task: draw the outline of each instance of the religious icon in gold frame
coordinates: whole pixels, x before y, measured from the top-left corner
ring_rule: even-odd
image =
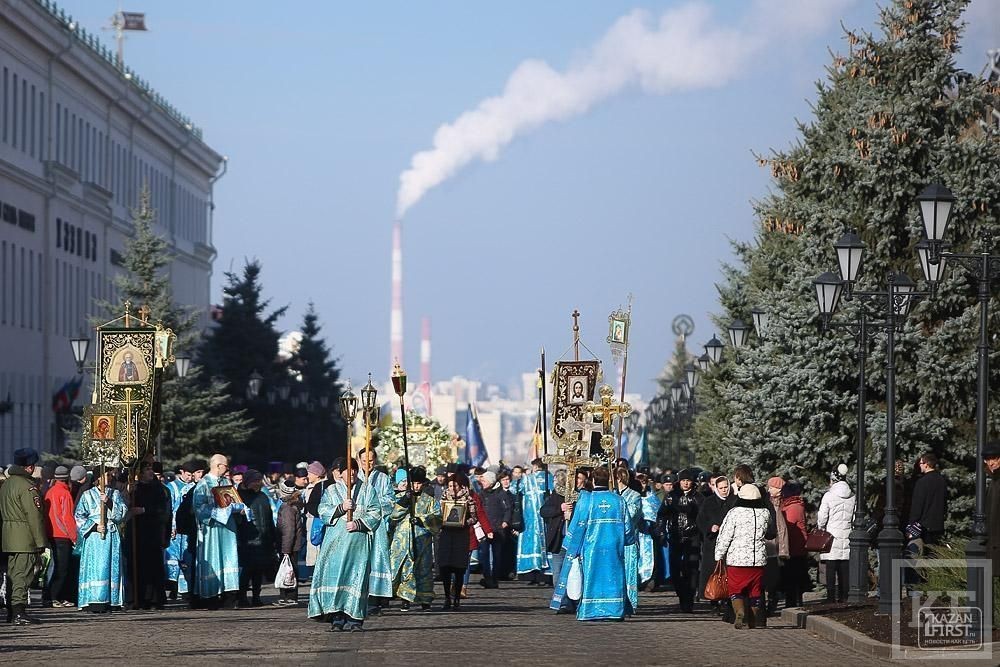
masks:
[[[460,528],[465,526],[467,511],[467,504],[464,502],[448,501],[446,500],[441,502],[442,510],[442,525],[445,527],[453,527]]]

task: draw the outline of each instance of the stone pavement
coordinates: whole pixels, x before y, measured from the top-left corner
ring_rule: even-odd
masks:
[[[268,665],[401,664],[469,664],[475,661],[489,664],[602,665],[766,666],[855,665],[864,666],[893,664],[868,658],[774,618],[767,629],[736,631],[699,606],[694,614],[681,614],[671,593],[641,594],[639,614],[624,623],[580,623],[572,615],[557,615],[546,608],[551,589],[504,582],[498,591],[473,587],[460,612],[450,613],[391,610],[366,622],[364,633],[330,633],[327,625],[306,619],[305,607],[194,611],[175,603],[164,611],[140,611],[99,616],[67,609],[32,609],[44,624],[22,629],[0,624],[0,663],[38,664],[51,661],[65,665],[179,665],[194,659],[263,663]],[[266,602],[275,599],[274,590],[265,591]],[[300,591],[303,600],[309,595],[307,586]]]

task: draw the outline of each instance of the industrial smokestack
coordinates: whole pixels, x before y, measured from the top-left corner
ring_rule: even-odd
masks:
[[[395,363],[404,364],[403,351],[403,311],[402,288],[402,261],[401,238],[401,225],[398,220],[394,225],[393,230],[392,265],[392,299],[390,331],[391,348],[390,371]]]
[[[431,344],[430,319],[425,316],[422,320],[421,359],[421,384],[426,383],[429,387],[431,380]]]

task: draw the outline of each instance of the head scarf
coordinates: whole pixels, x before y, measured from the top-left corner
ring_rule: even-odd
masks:
[[[732,493],[732,486],[729,482],[728,478],[724,476],[720,476],[716,478],[715,483],[712,488],[716,496],[722,500],[726,500]],[[726,495],[722,495],[718,489],[718,485],[719,481],[727,481],[727,491]]]

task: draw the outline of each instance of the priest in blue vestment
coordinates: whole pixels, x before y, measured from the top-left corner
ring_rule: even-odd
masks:
[[[312,578],[308,614],[312,618],[330,616],[332,631],[361,631],[367,613],[373,549],[376,534],[383,517],[383,512],[377,488],[373,485],[358,483],[356,461],[346,461],[340,480],[327,486],[319,506],[319,518],[326,526]],[[350,496],[345,480],[348,463],[352,485]]]
[[[184,570],[181,566],[187,553],[188,538],[186,534],[177,531],[176,521],[178,509],[185,494],[194,487],[193,475],[195,464],[187,462],[180,465],[174,480],[165,485],[170,494],[172,517],[170,543],[166,550],[166,575],[172,589],[172,598],[177,594],[184,594],[188,592],[188,582]]]
[[[640,558],[638,537],[640,526],[643,520],[642,509],[642,498],[636,491],[629,486],[631,479],[628,468],[618,467],[615,472],[618,485],[618,491],[625,505],[626,515],[626,524],[636,536],[636,542],[625,545],[625,571],[628,597],[633,610],[638,607],[638,597]]]
[[[633,608],[628,598],[625,569],[625,547],[636,542],[635,526],[627,521],[625,502],[617,492],[609,490],[610,471],[602,467],[595,470],[592,477],[594,488],[591,493],[581,495],[575,507],[571,527],[564,541],[567,562],[579,558],[582,569],[582,595],[577,608],[577,620],[622,620],[633,613]]]
[[[522,496],[522,514],[524,527],[518,538],[516,571],[518,575],[530,574],[529,585],[541,583],[541,575],[549,566],[549,561],[545,546],[545,536],[544,521],[539,512],[547,494],[553,489],[553,480],[546,471],[546,467],[541,458],[537,458],[532,461],[533,472],[529,475],[524,475],[518,481],[516,492]]]
[[[78,539],[82,541],[78,586],[78,608],[98,613],[105,612],[112,608],[121,608],[123,604],[123,572],[121,530],[128,513],[128,508],[124,495],[113,486],[114,470],[107,470],[105,478],[105,492],[95,485],[81,495],[74,514],[78,530]],[[105,526],[100,525],[102,503],[106,507]]]
[[[661,502],[649,486],[647,481],[642,479],[645,476],[639,476],[645,488],[645,493],[641,496],[642,504],[642,524],[638,538],[639,548],[639,580],[640,586],[646,585],[653,577],[654,572],[655,552],[656,545],[652,536],[652,531]]]
[[[229,466],[226,456],[216,453],[209,461],[209,472],[197,484],[194,489],[193,505],[198,530],[197,535],[194,592],[203,600],[222,596],[224,604],[235,607],[238,600],[239,582],[239,565],[237,545],[237,516],[248,512],[242,503],[231,503],[221,508],[217,503],[212,489],[221,486],[232,486],[225,476]]]
[[[377,457],[375,449],[361,451],[358,456],[361,466],[359,473],[359,484],[372,487],[372,491],[381,511],[380,520],[374,533],[373,545],[371,551],[371,565],[369,593],[373,598],[374,607],[378,610],[393,596],[393,579],[390,555],[390,543],[388,533],[390,518],[395,502],[394,488],[388,475],[376,469]]]

